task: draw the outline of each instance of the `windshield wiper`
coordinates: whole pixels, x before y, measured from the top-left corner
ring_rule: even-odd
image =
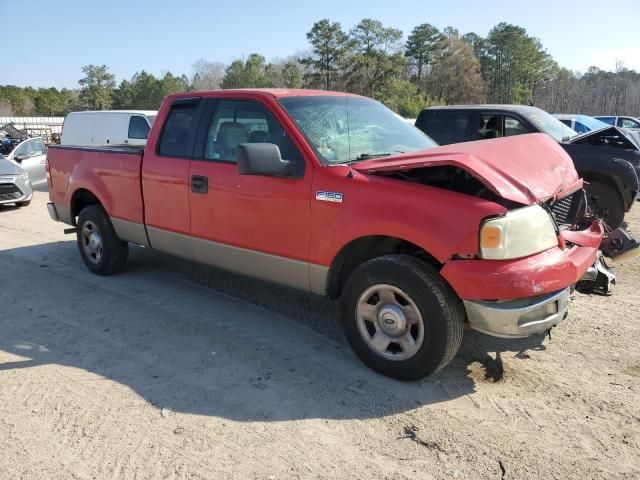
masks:
[[[354,162],[384,157],[392,155],[391,153],[363,153],[352,159],[335,162],[330,162],[334,165],[339,165],[348,164]],[[404,153],[403,151],[399,153]]]
[[[390,153],[363,153],[359,155],[354,159],[355,161],[364,160],[389,156],[392,154]]]
[[[355,162],[361,161],[378,158],[390,156],[396,153],[401,154],[406,152],[394,149],[393,153],[386,152],[384,153],[363,153],[352,159],[334,162],[330,162],[331,165],[344,165],[349,164]]]

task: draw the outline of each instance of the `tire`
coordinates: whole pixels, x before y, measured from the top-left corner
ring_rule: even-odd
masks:
[[[29,201],[17,202],[16,205],[18,207],[25,207],[30,205],[31,204],[31,200],[27,200]]]
[[[462,340],[465,314],[462,302],[434,268],[414,257],[394,254],[375,258],[359,266],[348,278],[341,299],[343,325],[347,339],[355,352],[364,363],[377,372],[395,379],[413,381],[433,374],[448,364],[458,351]],[[390,338],[389,344],[383,348]]]
[[[119,239],[108,216],[102,207],[98,205],[91,205],[84,208],[80,213],[77,224],[77,242],[81,257],[89,270],[99,275],[111,275],[123,269],[127,262],[128,256],[128,243]]]
[[[585,189],[587,200],[587,204],[594,216],[604,221],[612,230],[617,228],[623,223],[625,210],[622,197],[616,189],[610,185],[596,181],[592,181],[585,185]]]

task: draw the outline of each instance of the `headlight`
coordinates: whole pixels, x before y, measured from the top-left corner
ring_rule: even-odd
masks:
[[[485,221],[480,227],[480,256],[485,259],[511,259],[524,257],[544,251],[558,245],[557,232],[553,221],[549,213],[539,205],[531,206],[507,212],[504,216]]]
[[[20,174],[18,178],[21,180],[26,181],[30,180],[27,172],[24,172]]]

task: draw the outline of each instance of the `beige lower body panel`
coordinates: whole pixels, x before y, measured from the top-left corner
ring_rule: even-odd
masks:
[[[193,253],[193,245],[192,238],[186,235],[168,231],[167,230],[147,226],[147,232],[150,246],[154,249],[190,260],[194,260]]]
[[[192,237],[152,227],[146,227],[151,248],[167,253],[208,265],[256,278],[323,295],[326,291],[326,285],[329,268],[328,267],[288,258]]]
[[[329,271],[329,267],[317,264],[309,263],[309,290],[314,293],[325,296],[327,292],[327,282]]]
[[[149,243],[146,230],[143,224],[112,217],[110,219],[118,237],[122,240],[144,246],[148,248]]]
[[[195,238],[193,238],[194,260],[198,262],[257,278],[285,285],[302,290],[309,291],[309,270],[308,263],[273,255]]]

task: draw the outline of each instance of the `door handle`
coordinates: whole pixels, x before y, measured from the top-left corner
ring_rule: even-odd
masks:
[[[208,193],[208,177],[196,175],[191,175],[191,191],[195,193],[205,194]]]

